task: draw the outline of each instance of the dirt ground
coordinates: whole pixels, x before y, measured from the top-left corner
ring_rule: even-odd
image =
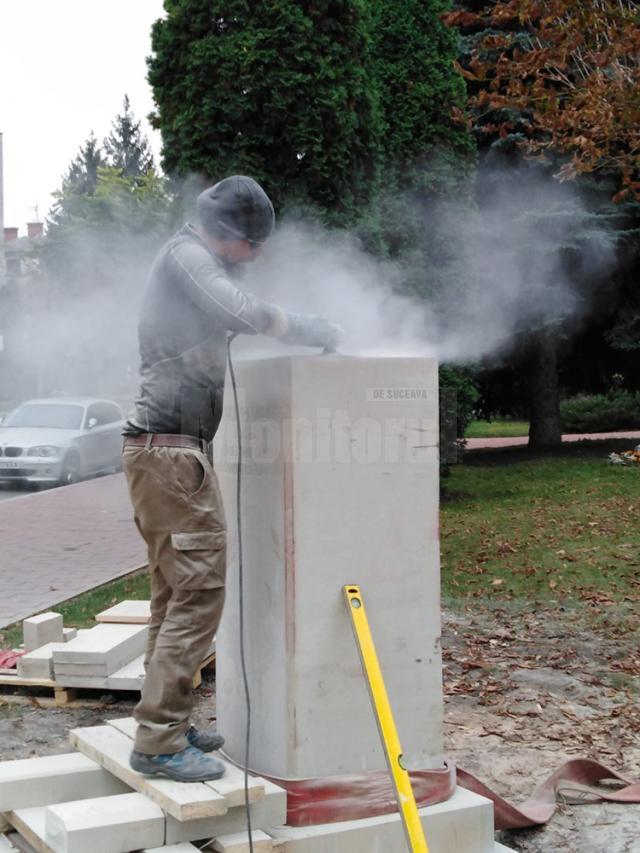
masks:
[[[637,632],[629,633],[618,619],[594,628],[594,618],[560,610],[519,614],[483,609],[474,603],[472,610],[445,614],[443,640],[446,703],[445,740],[447,753],[460,765],[516,804],[528,798],[537,784],[568,758],[592,757],[636,779],[640,779],[640,708],[637,701],[640,684],[640,655]],[[560,805],[551,822],[543,829],[503,833],[499,840],[513,849],[535,853],[640,853],[640,805]],[[95,696],[95,706],[63,709],[41,708],[33,695],[19,697],[0,692],[0,760],[63,752],[68,749],[67,735],[69,728],[98,724],[106,718],[131,714],[135,695]],[[210,725],[215,719],[215,683],[207,680],[197,692],[196,723]]]

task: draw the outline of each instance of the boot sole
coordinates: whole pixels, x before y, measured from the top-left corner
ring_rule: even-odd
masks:
[[[170,774],[160,769],[151,769],[139,770],[135,767],[131,767],[143,776],[160,776],[174,781],[187,783],[192,782],[200,782],[213,781],[222,778],[224,775],[224,769],[216,774],[202,774],[202,776],[185,778],[175,774]]]

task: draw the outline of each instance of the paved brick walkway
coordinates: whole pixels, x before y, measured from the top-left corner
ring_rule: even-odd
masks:
[[[75,485],[32,494],[0,503],[0,629],[27,616],[53,607],[63,601],[132,571],[146,562],[146,547],[134,525],[124,475],[120,474],[91,480]]]
[[[528,436],[521,437],[497,438],[471,438],[467,439],[466,450],[496,449],[510,447],[522,446],[528,444]],[[572,442],[586,440],[628,439],[632,442],[640,442],[640,431],[629,431],[625,432],[602,433],[580,434],[567,434],[563,435],[563,442]]]

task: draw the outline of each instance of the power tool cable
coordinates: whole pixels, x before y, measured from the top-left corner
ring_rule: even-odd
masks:
[[[236,423],[237,447],[236,492],[236,515],[238,562],[239,610],[239,632],[241,665],[245,697],[246,713],[246,721],[244,767],[244,796],[246,816],[247,831],[249,842],[249,853],[254,853],[249,796],[249,778],[251,726],[251,701],[245,650],[244,589],[243,542],[242,529],[241,493],[242,481],[242,436],[238,395],[236,378],[231,355],[231,344],[238,333],[234,333],[227,337],[227,356],[233,394]]]

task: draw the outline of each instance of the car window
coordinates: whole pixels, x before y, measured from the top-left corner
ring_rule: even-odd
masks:
[[[123,420],[123,416],[121,410],[117,405],[109,403],[104,403],[105,411],[105,423],[111,423],[118,422]]]
[[[85,422],[85,428],[88,427],[89,421],[94,418],[97,421],[96,426],[101,426],[122,420],[122,416],[118,407],[113,404],[102,402],[92,404],[88,407]]]
[[[80,429],[82,421],[83,406],[63,403],[28,403],[20,406],[8,415],[2,424],[2,427],[50,428],[71,429]]]

